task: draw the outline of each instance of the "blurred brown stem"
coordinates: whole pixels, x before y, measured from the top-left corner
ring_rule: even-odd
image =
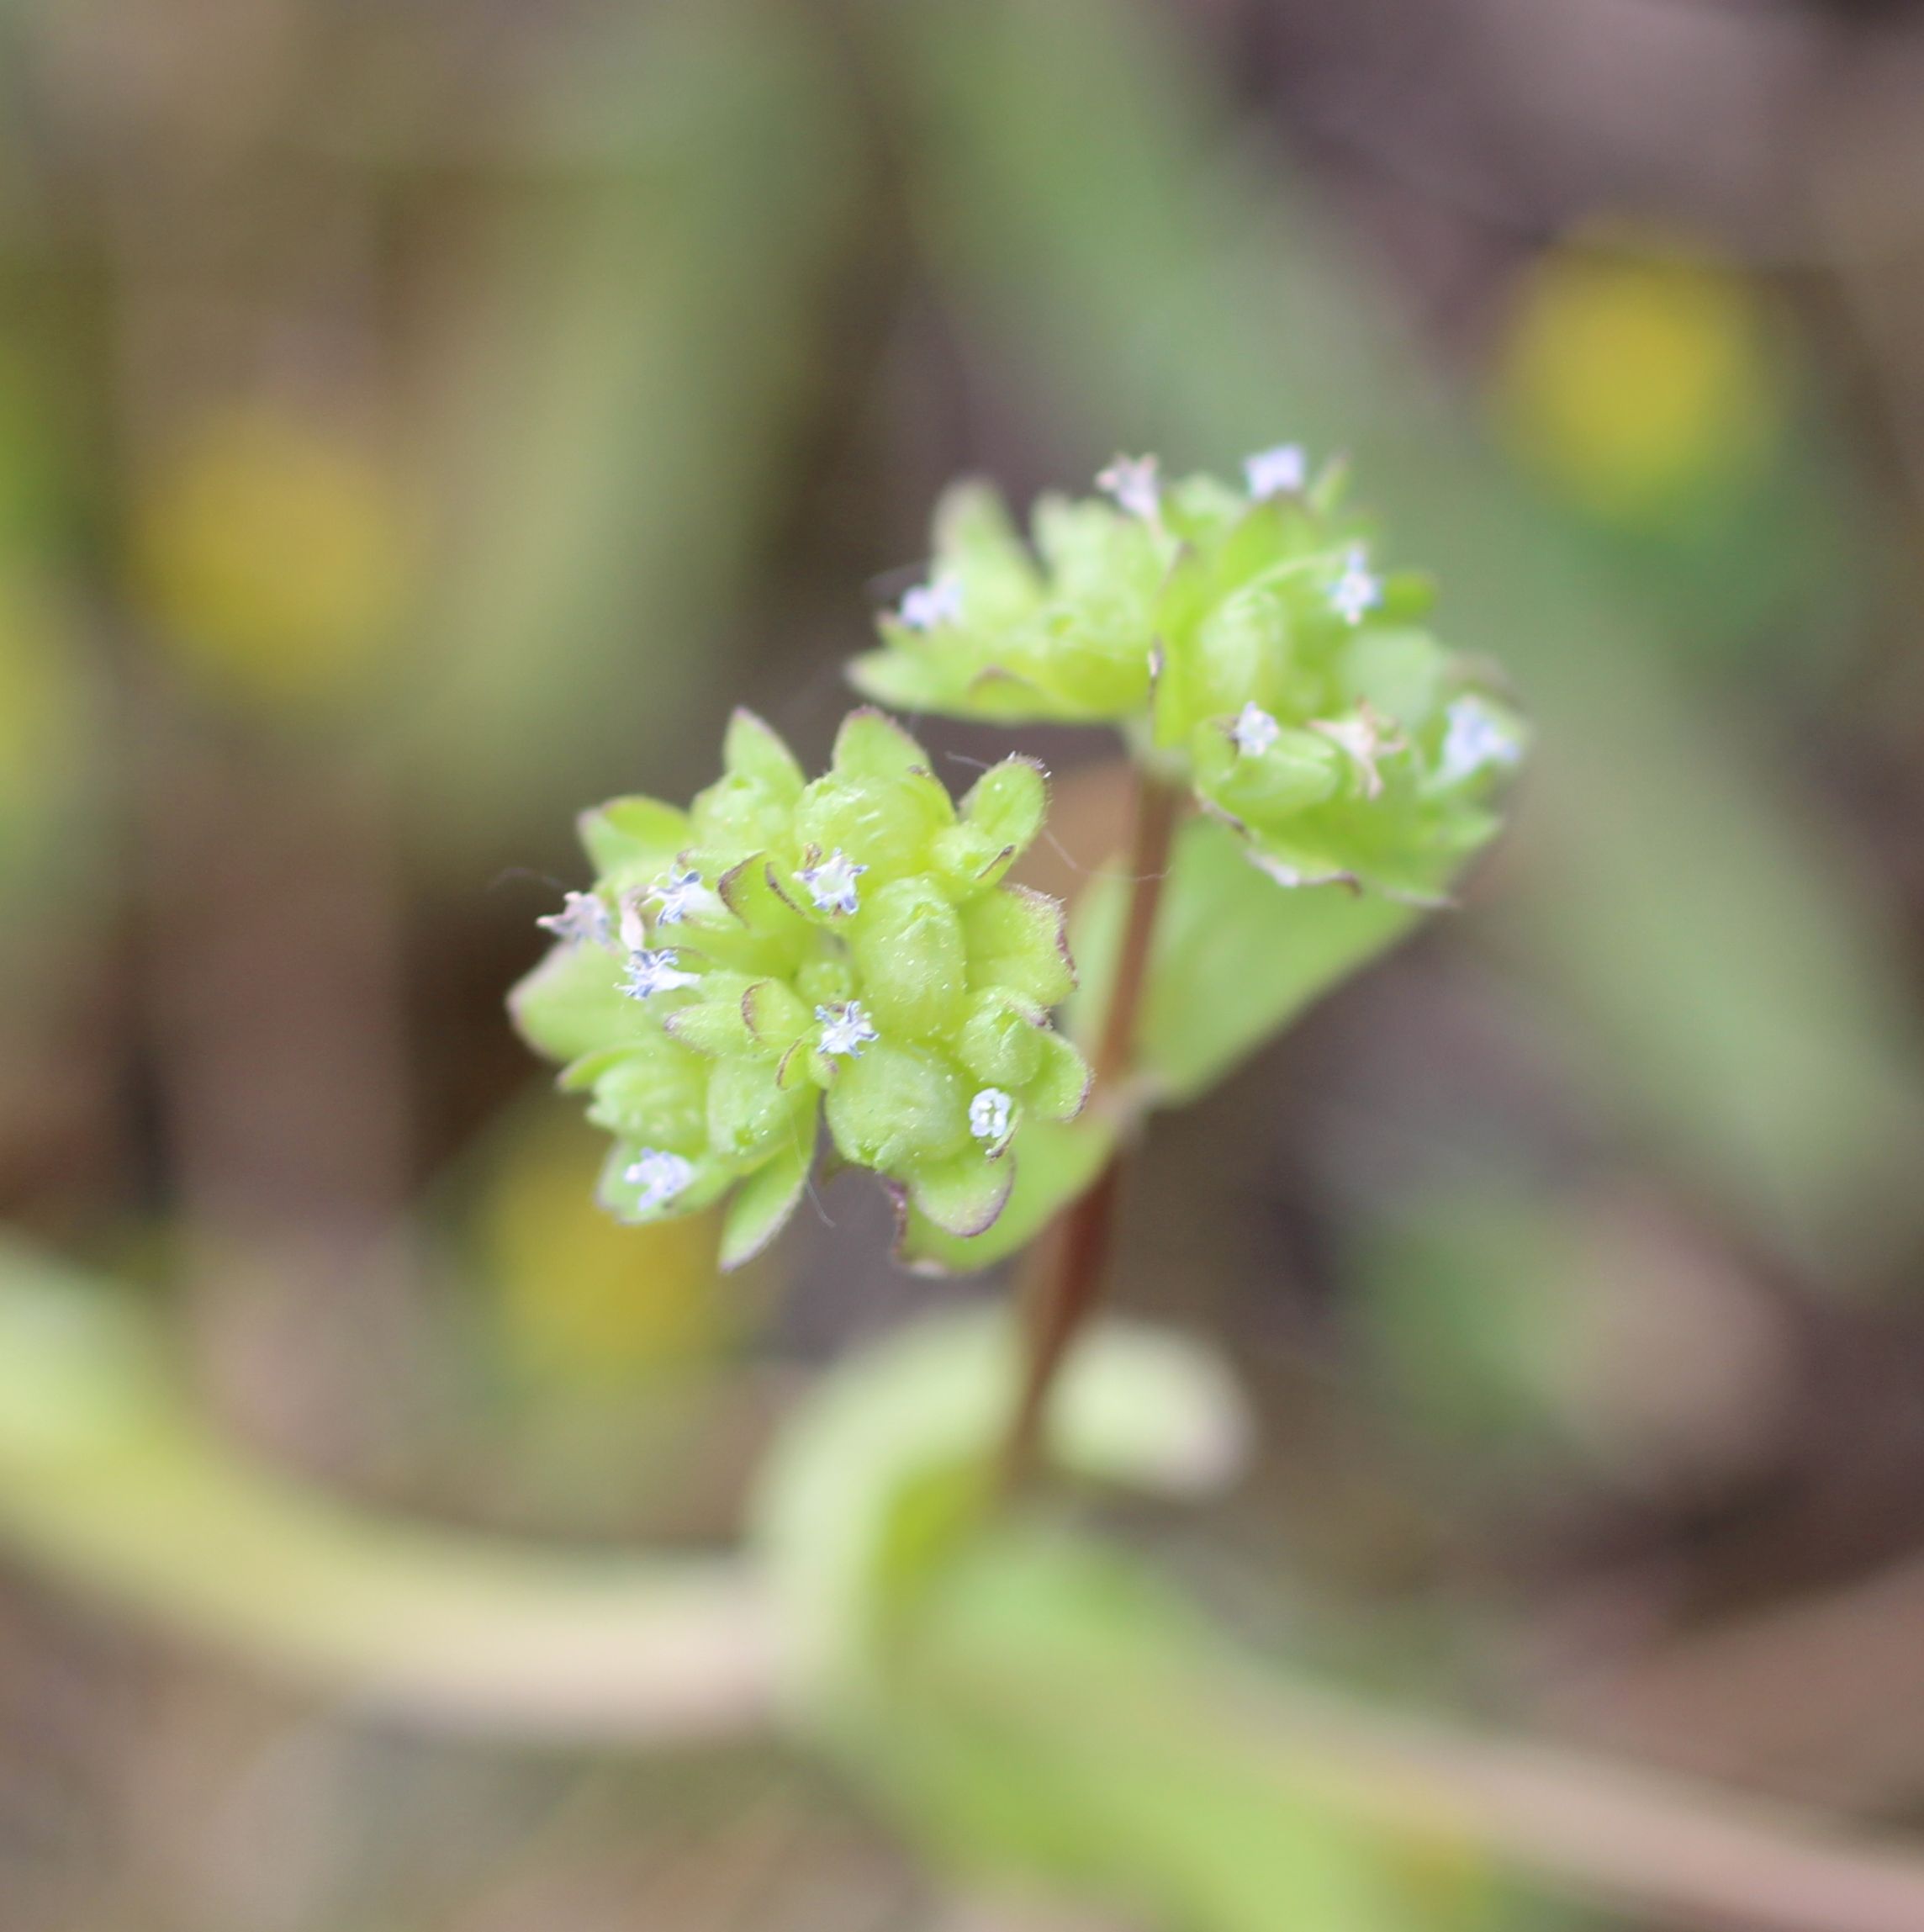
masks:
[[[1124,1149],[1118,1147],[1093,1184],[1058,1220],[1025,1295],[1023,1380],[1001,1459],[1004,1493],[1012,1492],[1027,1482],[1037,1462],[1051,1392],[1069,1348],[1098,1300],[1105,1284]],[[1135,1037],[1173,834],[1181,800],[1181,790],[1140,766],[1137,768],[1128,870],[1130,896],[1114,978],[1093,1063],[1089,1107],[1110,1105],[1131,1070]]]

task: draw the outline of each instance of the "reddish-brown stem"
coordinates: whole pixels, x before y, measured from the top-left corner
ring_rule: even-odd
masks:
[[[1002,1476],[1005,1491],[1026,1482],[1038,1459],[1050,1394],[1072,1342],[1102,1296],[1120,1184],[1120,1147],[1091,1188],[1058,1219],[1024,1297],[1023,1380],[1002,1452]],[[1130,896],[1113,980],[1094,1059],[1089,1106],[1106,1107],[1132,1071],[1134,1043],[1161,894],[1182,793],[1139,767],[1129,862]]]

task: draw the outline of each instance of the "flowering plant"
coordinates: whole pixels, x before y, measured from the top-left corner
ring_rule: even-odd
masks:
[[[1448,653],[1426,627],[1430,587],[1418,576],[1377,574],[1334,465],[1313,476],[1301,450],[1287,445],[1250,458],[1240,488],[1202,474],[1165,486],[1154,458],[1118,458],[1087,500],[1042,499],[1026,544],[991,490],[963,484],[938,506],[929,574],[879,620],[882,643],[851,667],[867,696],[912,712],[1114,726],[1134,759],[1138,807],[1123,895],[1092,891],[1075,931],[1093,983],[1060,1031],[1054,1018],[1076,984],[1062,908],[1007,876],[1041,828],[1048,797],[1039,766],[1010,757],[954,803],[914,738],[875,709],[844,721],[827,774],[811,781],[770,728],[738,711],[726,736],[723,775],[684,812],[647,798],[616,799],[582,821],[596,881],[545,920],[558,944],[512,997],[517,1022],[615,1138],[600,1198],[621,1219],[643,1221],[725,1201],[722,1258],[732,1267],[760,1251],[790,1216],[808,1181],[820,1121],[841,1160],[879,1173],[896,1197],[911,1260],[967,1268],[1005,1254],[1069,1204],[1106,1226],[1115,1147],[1146,1104],[1196,1091],[1314,994],[1399,932],[1406,919],[1341,914],[1351,898],[1418,908],[1441,903],[1466,860],[1498,829],[1497,792],[1524,755],[1525,727],[1486,673]],[[1065,1244],[1093,1280],[1102,1240]]]
[[[567,1063],[562,1084],[591,1094],[590,1116],[616,1136],[600,1197],[621,1219],[642,1221],[705,1206],[727,1194],[722,1260],[733,1267],[761,1250],[793,1213],[813,1161],[819,1114],[841,1158],[875,1171],[936,1227],[959,1237],[980,1234],[999,1214],[1013,1183],[1012,1137],[1025,1118],[1066,1119],[1081,1109],[1089,1078],[1082,1057],[1049,1021],[1073,985],[1060,904],[1004,876],[1042,826],[1047,789],[1039,766],[1013,757],[984,774],[957,807],[914,739],[877,712],[861,710],[843,722],[828,773],[810,783],[780,738],[751,712],[737,712],[724,741],[724,774],[684,812],[647,798],[620,798],[584,817],[581,833],[599,876],[545,921],[559,943],[512,996],[515,1018],[533,1045]]]
[[[933,574],[880,621],[885,646],[856,660],[852,675],[868,696],[901,707],[1005,721],[1041,719],[1119,725],[1146,764],[1192,788],[1197,802],[1246,839],[1253,859],[1282,885],[1359,884],[1425,904],[1440,900],[1461,865],[1498,828],[1490,797],[1524,750],[1522,723],[1481,675],[1446,653],[1424,625],[1430,590],[1419,576],[1376,574],[1356,527],[1340,516],[1341,470],[1312,478],[1302,451],[1287,445],[1250,458],[1240,490],[1204,474],[1162,486],[1154,458],[1120,459],[1097,479],[1109,500],[1041,499],[1026,547],[997,496],[977,484],[953,489],[937,509]]]

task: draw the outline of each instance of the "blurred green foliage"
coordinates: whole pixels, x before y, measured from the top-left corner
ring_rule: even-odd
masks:
[[[418,789],[426,835],[468,858],[499,851],[523,826],[563,818],[583,797],[619,791],[642,767],[677,758],[679,736],[695,717],[713,715],[726,659],[716,658],[757,542],[765,540],[811,401],[810,372],[834,346],[826,304],[858,204],[848,84],[816,22],[780,0],[675,0],[628,13],[559,73],[518,135],[516,191],[502,195],[474,250],[440,397],[434,463],[446,510],[435,584],[420,617],[425,663],[415,697],[402,712],[405,765]]]
[[[1461,645],[1484,641],[1513,672],[1541,725],[1541,766],[1519,833],[1530,871],[1488,924],[1568,1016],[1600,1090],[1643,1132],[1768,1236],[1832,1278],[1885,1267],[1920,1231],[1911,1150],[1924,1124],[1924,1067],[1893,947],[1843,854],[1780,770],[1789,753],[1760,756],[1678,669],[1646,612],[1575,546],[1551,511],[1509,478],[1390,327],[1366,271],[1269,177],[1259,181],[1207,138],[1221,110],[1166,29],[1107,0],[920,8],[895,22],[904,70],[925,107],[918,187],[926,248],[957,300],[1079,419],[1092,462],[1113,442],[1221,463],[1274,431],[1354,452],[1399,543],[1432,564],[1448,590],[1443,616]]]
[[[523,902],[481,893],[495,867],[548,855],[579,798],[697,779],[755,633],[771,705],[806,707],[824,643],[855,644],[858,612],[791,609],[783,548],[837,486],[850,447],[880,475],[862,507],[906,548],[931,479],[917,353],[960,363],[941,436],[1076,480],[1123,446],[1221,466],[1277,437],[1355,454],[1389,542],[1438,568],[1448,637],[1504,660],[1541,731],[1537,767],[1493,889],[1446,940],[1538,1040],[1609,1151],[1815,1285],[1895,1280],[1924,1229],[1924,1071],[1900,935],[1809,784],[1810,698],[1848,680],[1894,585],[1888,505],[1870,502],[1820,372],[1763,281],[1691,233],[1579,225],[1518,282],[1483,393],[1449,395],[1357,240],[1315,213],[1287,158],[1250,144],[1186,25],[1137,0],[933,0],[822,8],[742,0],[526,13],[513,31],[408,8],[342,21],[305,4],[188,16],[28,3],[0,10],[0,1037],[9,1150],[37,1151],[45,1120],[104,1093],[77,1166],[81,1246],[114,1247],[126,1221],[172,1275],[188,1176],[149,956],[169,805],[231,760],[283,803],[325,762],[384,759],[423,897],[405,950],[425,1088],[422,1167],[467,1148],[452,1332],[482,1307],[485,1369],[582,1427],[568,1468],[588,1484],[635,1442],[597,1417],[739,1365],[743,1305],[716,1298],[711,1225],[617,1234],[586,1204],[581,1143],[511,1113],[520,1065],[473,1020],[526,961]],[[980,1454],[1007,1372],[992,1326],[934,1328],[835,1380],[769,1470],[761,1535],[788,1624],[735,1558],[569,1557],[362,1514],[245,1454],[182,1394],[172,1357],[212,1351],[181,1305],[148,1314],[34,1254],[0,1257],[0,1534],[28,1569],[357,1709],[527,1736],[733,1734],[783,1670],[795,1723],[946,1866],[1020,1876],[1199,1927],[1493,1927],[1547,1922],[1459,1831],[1361,1829],[1292,1762],[1189,1726],[1199,1683],[1230,1703],[1265,1674],[1113,1539],[980,1534]],[[1540,1149],[1476,1138],[1342,1215],[1331,1268],[1372,1346],[1382,1410],[1435,1453],[1440,1488],[1569,1480],[1620,1498],[1678,1439],[1701,1481],[1725,1421],[1692,1353],[1772,1400],[1773,1363],[1742,1292],[1689,1326],[1690,1256],[1671,1274],[1617,1201],[1544,1183]],[[1227,834],[1185,828],[1142,1037],[1160,1098],[1192,1098],[1409,927],[1401,908],[1335,894],[1255,896]],[[1117,1393],[1083,1468],[1166,1479],[1218,1469],[1235,1435],[1215,1374],[1154,1343],[1120,1374],[1098,1344],[1086,1372]],[[965,1265],[1012,1253],[1112,1154],[1109,1122],[1030,1127],[1009,1206],[977,1244],[917,1229],[922,1257]],[[1077,909],[1080,1038],[1100,1019],[1121,897],[1098,876]],[[230,943],[288,916],[245,872]],[[313,987],[290,977],[284,1030],[326,1037]],[[645,1437],[655,1490],[684,1479],[680,1436]],[[1314,1559],[1293,1544],[1264,1591],[1303,1589]],[[435,1507],[500,1504],[472,1470]],[[296,50],[254,86],[254,36]],[[472,94],[452,49],[485,42]]]

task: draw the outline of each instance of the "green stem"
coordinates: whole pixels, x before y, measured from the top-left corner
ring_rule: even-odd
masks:
[[[1001,1458],[1002,1485],[1006,1494],[1027,1482],[1038,1460],[1051,1391],[1072,1343],[1100,1299],[1106,1282],[1124,1149],[1120,1145],[1093,1184],[1064,1215],[1044,1246],[1042,1265],[1024,1296],[1023,1377]],[[1134,1051],[1172,839],[1183,796],[1179,788],[1138,765],[1129,862],[1130,895],[1123,939],[1094,1060],[1089,1107],[1111,1107],[1133,1071]]]

